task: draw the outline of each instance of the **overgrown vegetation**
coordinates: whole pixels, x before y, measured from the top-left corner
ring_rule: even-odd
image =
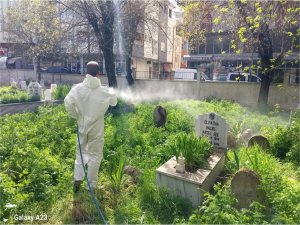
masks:
[[[53,93],[52,93],[54,101],[55,100],[64,100],[64,99],[71,89],[71,86],[69,85],[65,85],[59,84],[55,89]]]
[[[233,173],[240,167],[254,169],[262,178],[262,187],[265,191],[270,202],[271,212],[271,217],[266,216],[263,206],[255,202],[251,209],[240,212],[233,207],[235,201],[227,186],[218,185],[215,189],[215,194],[208,195],[204,205],[200,210],[192,208],[189,202],[169,194],[166,190],[157,187],[155,183],[155,172],[156,168],[171,158],[174,154],[169,148],[180,135],[192,138],[194,127],[194,120],[197,115],[210,112],[214,112],[224,117],[228,122],[230,127],[243,121],[243,127],[252,129],[258,132],[269,132],[270,137],[276,133],[273,128],[287,124],[288,116],[284,117],[278,113],[266,114],[248,110],[235,103],[224,101],[203,102],[191,100],[187,101],[159,102],[168,112],[166,128],[158,128],[154,126],[152,119],[153,111],[157,104],[138,104],[133,112],[120,114],[113,111],[105,116],[105,135],[104,158],[101,165],[99,181],[96,190],[96,196],[109,223],[119,224],[158,223],[297,223],[299,207],[299,178],[290,164],[281,163],[274,157],[256,147],[237,149],[236,154],[239,164],[238,168],[232,151],[229,152],[229,161],[227,167],[229,174]],[[1,130],[0,143],[0,221],[4,223],[19,223],[23,221],[14,221],[13,214],[47,214],[49,223],[102,223],[92,202],[87,191],[83,189],[74,197],[72,193],[73,165],[75,156],[76,128],[75,121],[69,117],[62,106],[40,108],[38,113],[26,113],[0,117]],[[121,172],[125,162],[122,157],[126,158],[126,165],[131,165],[140,171],[137,179]],[[74,215],[73,200],[80,202],[84,217]],[[37,224],[44,221],[32,221]]]
[[[3,104],[13,103],[26,102],[39,101],[41,97],[37,96],[30,95],[25,91],[23,91],[13,87],[7,86],[9,87],[1,87],[0,90],[0,103]]]
[[[269,204],[268,206],[264,206],[255,201],[249,209],[244,209],[240,211],[235,208],[236,200],[231,193],[229,182],[222,186],[219,184],[215,186],[216,194],[208,194],[206,200],[201,208],[201,214],[195,213],[191,216],[189,222],[194,223],[217,224],[226,224],[230,223],[241,224],[261,224],[265,223],[282,224],[297,224],[300,219],[299,213],[300,207],[300,186],[299,177],[292,168],[287,164],[281,164],[278,159],[276,159],[259,147],[255,146],[250,148],[243,147],[238,153],[239,160],[241,167],[255,170],[261,177],[261,188],[266,194]],[[233,174],[236,170],[235,157],[233,151],[230,151],[228,155],[229,157],[229,161],[227,167]],[[266,212],[271,210],[271,215]]]
[[[272,154],[278,158],[287,162],[291,162],[298,167],[300,164],[300,111],[299,109],[291,113],[290,122],[285,126],[278,126],[274,129],[270,129],[266,128],[266,135],[270,138]]]
[[[185,159],[186,170],[190,171],[194,171],[204,165],[207,159],[212,151],[212,146],[209,142],[208,138],[204,137],[197,138],[195,134],[178,133],[180,134],[174,136],[174,139],[170,139],[168,140],[170,144],[167,146],[170,148],[170,152],[172,152],[176,157],[177,162],[178,158],[181,154]]]

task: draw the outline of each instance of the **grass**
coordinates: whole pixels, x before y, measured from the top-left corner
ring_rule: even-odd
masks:
[[[155,169],[174,155],[168,149],[169,141],[181,132],[186,133],[193,133],[194,127],[194,119],[198,115],[210,112],[215,112],[223,117],[229,122],[229,129],[243,120],[243,127],[252,129],[258,132],[265,131],[264,127],[270,128],[287,124],[289,116],[273,112],[270,117],[270,112],[261,114],[257,111],[248,109],[237,104],[226,101],[218,101],[206,102],[191,100],[182,101],[162,102],[156,104],[137,104],[134,112],[106,116],[105,123],[105,135],[104,158],[101,164],[98,183],[96,190],[96,196],[100,204],[108,223],[115,224],[132,224],[143,223],[147,224],[196,223],[216,222],[206,218],[225,218],[229,223],[248,222],[263,222],[259,219],[252,219],[260,216],[260,210],[258,206],[250,212],[241,215],[232,208],[222,211],[224,205],[230,207],[234,201],[227,190],[220,187],[219,195],[208,196],[210,206],[199,215],[199,210],[191,207],[189,202],[174,196],[163,189],[156,186]],[[87,191],[83,189],[75,196],[72,192],[73,166],[75,155],[76,128],[75,122],[68,117],[63,106],[41,108],[38,114],[30,113],[1,117],[2,132],[0,138],[0,164],[2,183],[0,183],[0,191],[4,191],[5,202],[0,203],[0,207],[5,210],[4,214],[0,213],[1,221],[8,219],[7,223],[15,223],[11,217],[16,213],[47,213],[50,224],[91,223],[102,223]],[[293,222],[297,216],[293,211],[292,206],[296,204],[299,181],[292,167],[287,164],[282,164],[272,156],[254,149],[253,151],[242,148],[237,150],[236,155],[230,152],[227,167],[232,173],[236,170],[236,161],[240,167],[247,167],[257,169],[262,175],[264,185],[269,194],[275,214],[273,219],[266,222]],[[109,167],[111,163],[108,156],[113,155],[122,150],[126,158],[126,164],[138,168],[141,172],[138,179],[117,173],[119,191],[115,192],[114,185],[109,174]],[[167,119],[166,128],[158,128],[154,126],[152,118],[154,109],[157,104],[161,105],[167,109]],[[44,200],[34,200],[34,189],[27,193],[20,185],[31,187],[34,183],[38,189],[44,186],[43,193]],[[8,168],[23,173],[26,179],[12,176]],[[4,207],[7,203],[16,204],[20,201],[24,202],[13,209],[8,209]],[[39,166],[33,171],[36,176],[30,177],[24,171],[31,171],[35,166]],[[272,175],[276,175],[275,185],[272,184]],[[36,164],[33,157],[39,158],[40,162]],[[79,203],[78,207],[74,209],[74,201]],[[281,199],[284,199],[284,205],[280,206]],[[114,161],[117,169],[119,161]],[[42,176],[38,179],[38,171]],[[49,185],[43,186],[51,181]]]

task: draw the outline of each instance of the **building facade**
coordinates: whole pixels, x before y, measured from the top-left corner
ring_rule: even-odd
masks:
[[[181,60],[181,52],[182,38],[176,34],[176,29],[178,21],[174,12],[177,6],[173,1],[162,1],[158,4],[153,5],[154,11],[152,7],[153,18],[160,22],[157,24],[153,23],[150,28],[147,23],[142,24],[139,33],[140,33],[134,44],[132,68],[134,69],[136,78],[147,79],[167,79],[175,68],[180,68]]]

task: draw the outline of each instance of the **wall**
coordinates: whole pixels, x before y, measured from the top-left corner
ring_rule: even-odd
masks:
[[[23,80],[35,80],[35,78],[33,70],[17,69],[0,69],[0,84],[3,85],[9,85],[12,80],[16,81]],[[83,80],[84,76],[79,74],[62,74],[54,73],[56,74],[46,73],[42,73],[41,75],[41,79],[48,83],[57,83],[72,84],[81,82]]]
[[[196,99],[203,99],[209,97],[213,97],[231,100],[235,101],[245,106],[256,107],[257,103],[260,85],[259,83],[248,83],[226,82],[205,82],[189,81],[147,80],[136,80],[136,88],[137,94],[141,93],[145,96],[153,96],[153,98],[162,99],[183,99],[187,98]],[[272,106],[277,104],[283,109],[287,110],[298,107],[300,103],[299,101],[300,90],[299,85],[290,85],[285,83],[280,88],[275,84],[271,85],[269,95],[268,104]]]
[[[132,89],[136,97],[140,96],[149,99],[183,99],[187,98],[192,99],[202,99],[213,96],[219,98],[233,100],[245,106],[257,106],[258,95],[260,86],[260,83],[247,83],[227,82],[191,81],[169,80],[141,80],[135,80],[135,84]],[[288,84],[288,78],[289,74],[286,73],[284,83],[279,86],[275,84],[270,86],[269,100],[268,101],[269,105],[273,105],[278,104],[281,108],[286,109],[295,108],[299,106],[299,100],[300,90],[299,85],[292,85]],[[15,78],[15,81],[22,80],[28,80],[33,77],[33,70],[0,70],[0,81],[1,85],[8,85],[11,78]],[[81,82],[83,80],[84,76],[77,74],[55,74],[54,77],[55,83],[59,83],[60,79],[64,83],[72,84]],[[127,82],[125,77],[117,77],[118,85],[119,89],[127,89]],[[52,79],[52,75],[43,73],[41,77],[50,83]],[[101,77],[102,85],[108,85],[107,77]]]

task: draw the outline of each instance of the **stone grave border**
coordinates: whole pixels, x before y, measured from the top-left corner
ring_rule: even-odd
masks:
[[[6,114],[11,114],[27,112],[36,112],[39,106],[48,105],[58,105],[63,103],[65,101],[61,100],[54,100],[52,101],[42,101],[30,102],[16,103],[4,104],[0,104],[0,116],[2,116]]]

